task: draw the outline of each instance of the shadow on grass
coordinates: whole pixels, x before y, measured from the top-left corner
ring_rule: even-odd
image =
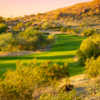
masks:
[[[80,74],[82,74],[84,71],[84,66],[80,65],[80,63],[78,62],[72,62],[74,63],[69,63],[69,68],[70,76],[74,76]]]
[[[53,45],[53,49],[50,50],[53,51],[69,51],[78,49],[81,43],[80,41],[72,41],[74,42],[70,42],[59,44],[57,44]]]
[[[41,59],[45,60],[44,59],[50,60],[48,59],[52,60],[50,59],[66,59],[74,57],[74,55],[59,55],[55,56],[40,56],[36,57],[24,56],[10,57],[0,57],[0,61],[5,60],[31,60],[35,58],[38,60]]]
[[[3,74],[9,70],[15,70],[16,68],[16,63],[0,63],[0,77],[3,77]]]
[[[85,37],[74,36],[68,35],[62,35],[58,36],[55,37],[57,37],[56,42],[56,43],[52,46],[51,51],[67,51],[74,50],[78,49],[82,41]]]
[[[34,58],[35,57],[25,56],[18,56],[12,57],[8,56],[10,57],[0,57],[0,61],[4,60],[2,61],[7,60],[26,60],[24,59],[28,60],[29,59],[30,60]]]
[[[66,59],[74,57],[74,55],[60,55],[56,56],[47,56],[35,57],[38,59],[46,59],[48,60],[51,59],[49,60],[54,59]]]

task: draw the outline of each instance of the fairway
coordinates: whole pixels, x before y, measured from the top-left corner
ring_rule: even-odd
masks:
[[[55,36],[56,38],[56,40],[55,41],[51,47],[50,51],[43,52],[37,53],[32,54],[32,55],[13,57],[1,57],[0,60],[0,75],[1,77],[3,73],[10,69],[14,69],[12,70],[16,69],[16,61],[21,60],[19,61],[28,62],[34,60],[32,59],[36,59],[40,62],[41,62],[49,60],[60,64],[64,62],[68,63],[69,64],[69,68],[70,74],[71,76],[82,73],[84,70],[83,66],[80,66],[76,61],[75,63],[73,58],[75,57],[76,52],[80,45],[80,44],[84,38],[84,37],[70,35],[60,34]]]

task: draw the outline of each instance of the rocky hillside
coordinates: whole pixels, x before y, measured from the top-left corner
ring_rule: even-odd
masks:
[[[97,16],[95,15],[99,16],[100,14],[100,0],[94,0],[90,2],[81,3],[71,6],[63,8],[62,8],[55,10],[45,13],[40,13],[36,15],[31,15],[26,17],[31,18],[32,18],[32,17],[36,19],[42,18],[43,19],[57,19],[55,20],[63,18],[69,18],[70,17],[74,19],[83,18],[89,16]]]
[[[69,17],[67,16],[74,17],[80,17],[78,16],[82,17],[87,16],[100,15],[100,0],[92,0],[94,1],[84,3],[80,3],[72,6],[59,9],[55,10],[56,11],[52,11],[48,13],[46,14],[49,15],[51,14],[52,15],[56,15],[59,17],[57,18],[64,17]]]
[[[100,0],[94,0],[90,2],[86,2],[73,5],[73,6],[62,8],[48,12],[44,13],[40,13],[36,15],[30,15],[22,17],[13,18],[7,19],[7,23],[9,27],[15,26],[19,23],[21,23],[20,26],[24,24],[24,26],[22,30],[24,30],[25,27],[30,26],[41,27],[41,24],[42,26],[45,22],[47,25],[47,22],[50,23],[54,22],[52,23],[55,24],[55,22],[58,26],[60,22],[60,24],[69,25],[79,25],[83,23],[83,22],[86,23],[87,23],[92,26],[100,26],[99,24],[100,22]],[[99,27],[98,28],[99,30]]]

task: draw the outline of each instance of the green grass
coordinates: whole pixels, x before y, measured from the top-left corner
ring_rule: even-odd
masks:
[[[61,35],[56,35],[56,39],[52,46],[50,51],[43,52],[39,53],[35,53],[31,55],[20,56],[16,57],[1,57],[0,60],[0,76],[9,69],[16,69],[16,61],[20,60],[21,61],[27,62],[31,61],[35,58],[40,62],[46,61],[49,60],[60,64],[64,62],[68,63],[69,64],[69,68],[70,74],[71,76],[79,74],[83,72],[84,71],[84,67],[79,65],[76,61],[75,63],[73,58],[75,57],[76,52],[80,45],[80,44],[84,38],[84,37],[75,36],[69,35],[59,34]]]

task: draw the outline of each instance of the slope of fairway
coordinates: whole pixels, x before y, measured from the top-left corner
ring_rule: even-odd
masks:
[[[84,68],[77,63],[73,61],[75,60],[73,59],[76,53],[76,50],[79,48],[80,44],[84,38],[84,37],[75,36],[69,35],[59,34],[61,35],[56,35],[56,39],[52,46],[51,45],[51,50],[49,51],[37,53],[32,54],[32,55],[23,56],[13,57],[1,57],[0,60],[0,75],[1,75],[9,69],[16,69],[16,61],[21,60],[19,61],[24,61],[26,62],[31,61],[35,58],[40,62],[46,61],[48,60],[59,63],[60,64],[64,62],[68,63],[69,65],[70,74],[73,75],[79,74],[83,72],[84,69],[82,69]]]

